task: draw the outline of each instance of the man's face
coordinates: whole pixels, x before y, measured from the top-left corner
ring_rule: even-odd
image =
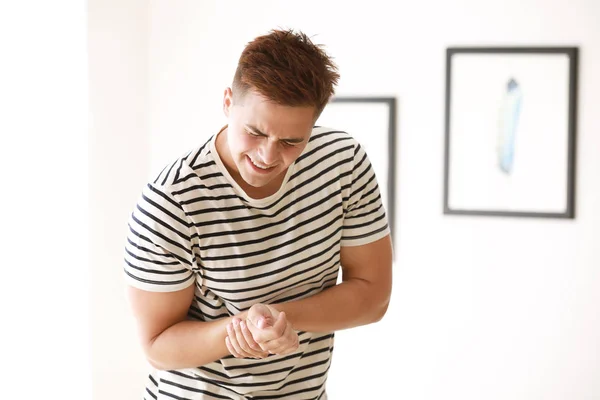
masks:
[[[231,91],[228,87],[225,92],[223,105],[225,114],[228,118],[227,143],[223,160],[237,180],[241,177],[247,184],[256,188],[268,188],[270,184],[278,184],[287,171],[288,167],[297,159],[305,147],[310,137],[315,120],[315,107],[292,107],[275,104],[255,92],[250,91],[234,105]]]

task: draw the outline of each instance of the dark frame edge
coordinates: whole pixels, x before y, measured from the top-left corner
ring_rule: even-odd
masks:
[[[388,188],[388,198],[389,210],[386,209],[391,238],[394,242],[396,226],[395,222],[396,206],[395,202],[396,178],[396,142],[397,110],[397,98],[392,96],[380,96],[375,97],[369,96],[335,96],[329,101],[333,103],[383,103],[387,104],[389,108],[388,129],[388,179],[386,183]]]
[[[446,51],[445,90],[445,118],[444,173],[443,215],[497,216],[575,219],[576,177],[577,116],[579,52],[579,46],[523,46],[511,47],[507,46],[477,47],[448,47]],[[568,127],[567,172],[567,198],[565,213],[521,212],[500,211],[492,210],[454,210],[449,207],[449,169],[451,140],[450,134],[451,85],[452,63],[452,55],[461,53],[490,54],[530,53],[537,54],[566,54],[569,58],[569,102],[568,111],[569,123]]]

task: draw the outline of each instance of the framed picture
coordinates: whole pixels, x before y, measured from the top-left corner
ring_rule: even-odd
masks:
[[[385,208],[392,237],[394,233],[395,199],[395,161],[396,111],[396,99],[392,97],[334,97],[326,107],[315,125],[330,127],[347,132],[355,138],[364,148],[368,155],[376,175],[379,186],[383,204]]]
[[[561,218],[574,218],[575,174],[575,154],[578,47],[494,47],[490,48],[448,48],[446,56],[445,176],[444,181],[444,214]]]

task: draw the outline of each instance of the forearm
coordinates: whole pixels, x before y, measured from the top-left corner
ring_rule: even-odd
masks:
[[[328,332],[351,328],[376,322],[382,318],[388,307],[390,290],[376,289],[372,283],[358,279],[351,279],[305,299],[271,305],[277,309],[285,313],[295,329],[303,331],[318,332]]]
[[[208,322],[185,320],[170,327],[157,336],[146,348],[146,354],[149,361],[155,368],[165,370],[189,368],[197,367],[219,359],[229,354],[225,341],[227,334],[227,325],[232,318],[224,318],[214,321]]]

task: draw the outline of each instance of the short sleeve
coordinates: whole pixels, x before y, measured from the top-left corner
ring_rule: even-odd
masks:
[[[129,219],[125,248],[124,267],[125,279],[128,284],[143,290],[158,292],[168,292],[181,290],[194,283],[195,276],[193,272],[194,260],[190,232],[191,225],[181,206],[172,195],[159,186],[148,184],[144,189]]]
[[[383,238],[390,233],[386,214],[381,197],[376,175],[367,154],[359,143],[355,144],[352,177],[348,198],[345,204],[341,246],[355,246],[367,244]]]

